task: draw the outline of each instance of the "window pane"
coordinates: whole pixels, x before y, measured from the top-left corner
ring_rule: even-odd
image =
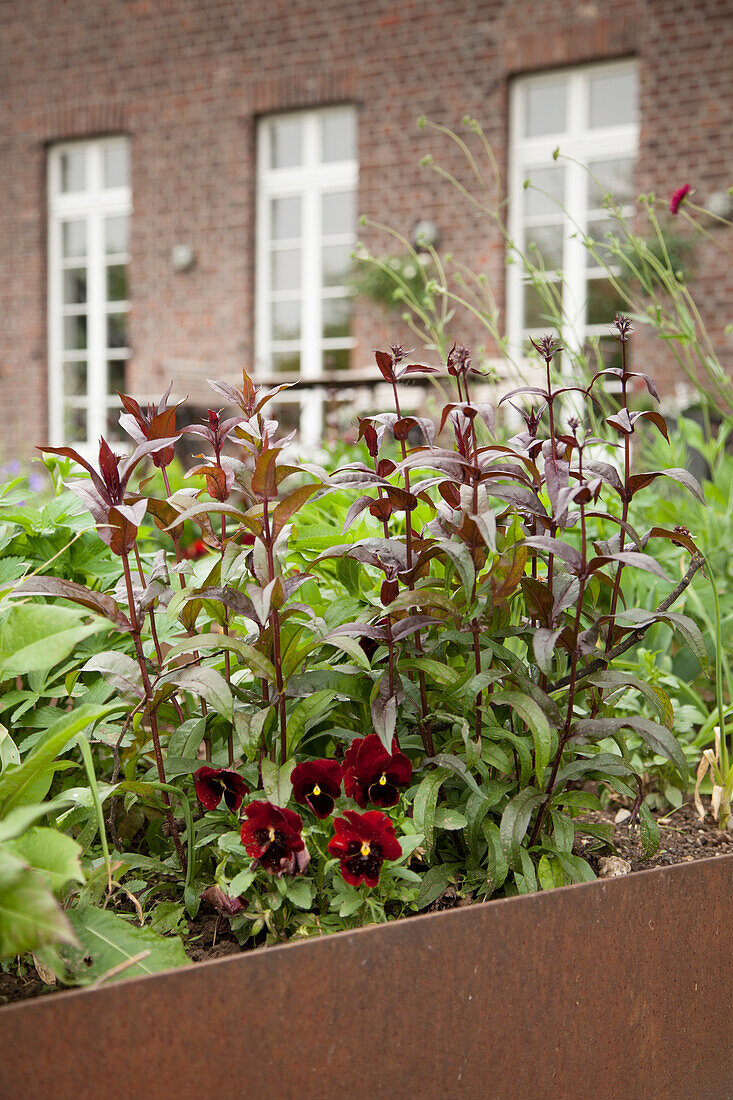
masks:
[[[607,218],[603,219],[594,219],[588,223],[588,235],[596,244],[596,249],[601,257],[608,263],[612,263],[613,255],[611,248],[611,240],[605,235],[609,233],[620,242],[619,229],[618,224],[612,219]],[[600,266],[589,252],[587,263],[589,267]]]
[[[296,351],[289,351],[287,352],[278,352],[272,354],[272,368],[275,373],[300,373],[300,353]]]
[[[588,356],[591,367],[595,371],[607,368],[622,368],[622,360],[621,345],[619,341],[612,337],[600,339],[586,346],[584,350]],[[602,380],[604,389],[613,391],[621,385],[612,377],[607,377]]]
[[[353,310],[353,298],[337,298],[335,299],[325,299],[322,304],[322,330],[324,338],[349,337],[351,317]]]
[[[321,117],[321,157],[324,162],[329,162],[354,159],[356,154],[355,143],[355,117],[353,109],[346,109],[336,112],[328,112]]]
[[[126,265],[122,264],[116,264],[112,265],[108,265],[106,271],[106,292],[108,301],[125,301],[127,298],[127,288]]]
[[[106,254],[126,253],[128,249],[128,217],[123,215],[121,216],[113,216],[105,218],[105,250]]]
[[[550,226],[536,226],[528,227],[526,231],[526,246],[525,250],[531,262],[548,270],[552,270],[560,268],[563,262],[563,227],[558,225]]]
[[[67,151],[61,154],[60,160],[61,170],[61,191],[65,193],[82,191],[86,189],[86,149],[81,149]]]
[[[107,342],[106,346],[110,348],[122,348],[127,346],[126,331],[126,313],[107,314]]]
[[[526,174],[531,184],[524,190],[524,207],[526,216],[532,216],[553,214],[557,215],[561,214],[561,205],[563,201],[564,177],[564,168],[559,165],[546,168],[535,168]]]
[[[64,318],[64,348],[67,350],[85,350],[87,347],[87,319],[86,314],[72,316],[68,316]]]
[[[271,252],[271,289],[275,291],[287,291],[300,289],[301,283],[301,249],[284,249]]]
[[[622,311],[624,307],[623,301],[611,284],[610,280],[601,278],[589,280],[588,284],[587,307],[587,315],[586,324],[591,325],[611,325],[617,312]]]
[[[118,391],[122,392],[126,392],[126,385],[125,381],[126,373],[126,360],[122,359],[116,360],[109,360],[107,365],[108,369],[108,374],[107,393],[112,394]],[[118,408],[117,414],[118,416],[120,411]]]
[[[63,369],[63,387],[65,395],[71,397],[82,397],[86,395],[87,391],[87,366],[86,362],[74,361],[65,363]]]
[[[104,171],[104,188],[113,188],[127,186],[129,181],[128,150],[127,142],[115,142],[104,147],[103,157]]]
[[[352,247],[348,244],[342,245],[327,245],[322,247],[322,277],[324,286],[330,286],[343,285],[349,277],[352,265],[351,256]]]
[[[560,284],[548,283],[542,294],[538,288],[531,284],[526,284],[524,288],[524,315],[523,326],[528,329],[546,328],[554,323],[551,315],[554,310],[551,305],[554,300],[554,296],[550,298],[553,287],[557,288],[558,293]]]
[[[120,406],[109,406],[107,411],[105,437],[109,443],[117,443],[125,441],[129,438],[119,424],[119,417],[122,410]]]
[[[567,82],[563,80],[548,81],[544,80],[532,84],[528,84],[525,91],[525,135],[531,137],[561,132],[566,129]]]
[[[598,208],[602,206],[605,194],[610,193],[618,205],[625,205],[631,202],[633,198],[633,188],[632,184],[633,162],[632,158],[617,158],[613,159],[588,161],[588,167],[591,174],[588,181],[588,204],[590,209]]]
[[[322,196],[322,235],[327,236],[341,234],[353,234],[355,229],[355,195],[353,191],[348,191],[327,193]]]
[[[299,238],[301,234],[301,201],[300,196],[293,197],[279,198],[271,200],[271,234],[273,239],[278,240],[290,238]]]
[[[272,408],[274,416],[278,419],[281,434],[288,434],[293,431],[300,431],[300,426],[301,406],[299,401],[290,401],[288,402],[281,402],[274,406],[268,405],[268,411]]]
[[[72,268],[64,270],[62,274],[63,282],[63,303],[68,305],[85,303],[87,299],[87,275],[86,268]]]
[[[67,405],[64,410],[64,439],[66,443],[72,443],[85,442],[87,438],[87,414],[85,408],[79,408]]]
[[[591,128],[632,123],[636,118],[636,73],[631,71],[593,75],[590,79],[590,94],[589,121]]]
[[[272,340],[279,340],[298,339],[300,335],[300,326],[301,304],[299,300],[294,301],[276,302],[271,304]]]
[[[328,372],[333,371],[348,370],[350,365],[350,359],[351,353],[350,349],[324,349],[323,354],[323,364],[322,369]]]
[[[294,167],[302,164],[303,158],[303,119],[284,118],[272,120],[270,124],[271,151],[270,162],[270,167],[277,168]]]
[[[81,218],[62,222],[62,256],[67,259],[86,255],[86,221]]]

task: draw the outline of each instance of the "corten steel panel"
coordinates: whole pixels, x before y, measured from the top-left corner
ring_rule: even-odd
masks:
[[[263,1098],[464,1097],[620,1100],[716,1100],[733,1096],[733,1046],[731,1039],[733,855],[429,916],[203,964],[94,991],[75,991],[0,1010],[0,1096],[32,1099],[243,1096]]]

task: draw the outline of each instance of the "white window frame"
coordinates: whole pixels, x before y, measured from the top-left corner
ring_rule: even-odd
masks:
[[[590,337],[608,335],[611,317],[606,325],[586,324],[587,288],[590,279],[602,273],[602,269],[590,266],[592,258],[582,241],[588,227],[588,174],[583,165],[595,160],[638,156],[639,118],[628,123],[589,129],[589,77],[624,72],[638,73],[638,66],[632,58],[616,62],[602,62],[522,76],[513,82],[510,96],[509,192],[509,234],[522,252],[525,248],[524,182],[531,170],[552,167],[557,148],[565,172],[563,205],[573,218],[572,222],[564,215],[562,276],[564,284],[563,303],[564,326],[561,337],[569,352],[580,352]],[[568,80],[566,130],[533,138],[522,136],[526,88],[531,84],[554,83],[560,78]],[[524,328],[524,279],[521,266],[516,260],[507,269],[507,332],[512,353],[520,358],[528,335],[536,336],[547,329]],[[625,216],[633,213],[633,204],[621,208]]]
[[[357,344],[353,337],[322,338],[322,302],[324,297],[343,298],[344,287],[323,287],[320,260],[321,225],[321,196],[331,191],[358,190],[358,158],[323,163],[320,158],[320,122],[326,114],[339,112],[347,108],[353,112],[356,127],[356,107],[342,104],[334,107],[323,107],[265,116],[260,120],[258,130],[255,310],[255,375],[273,375],[271,357],[273,353],[298,349],[300,353],[300,377],[305,380],[322,377],[322,352],[330,350],[353,349]],[[302,235],[300,239],[302,294],[301,333],[299,341],[276,341],[272,339],[270,303],[280,294],[287,299],[288,293],[271,290],[271,247],[270,201],[275,198],[300,196],[302,201]],[[270,121],[300,118],[303,123],[303,163],[296,167],[272,168]],[[300,401],[300,440],[306,446],[316,446],[321,440],[323,424],[323,391],[315,388],[289,400]],[[331,243],[356,245],[357,227],[355,222],[352,233],[329,239]],[[344,381],[348,381],[348,372],[344,372]]]
[[[87,397],[79,400],[79,407],[87,407],[87,439],[73,443],[82,455],[94,454],[100,434],[107,436],[107,421],[109,409],[118,405],[118,399],[107,390],[107,314],[127,313],[129,309],[129,300],[106,303],[106,262],[104,239],[104,218],[108,216],[130,216],[132,212],[131,185],[104,188],[104,152],[106,148],[123,142],[127,144],[129,165],[129,141],[123,135],[61,143],[50,148],[47,163],[48,225],[48,368],[49,432],[53,446],[65,444],[64,417],[65,401],[63,371],[64,359],[64,317],[76,313],[87,315]],[[87,301],[82,306],[63,305],[63,268],[83,265],[62,259],[62,223],[71,218],[86,221],[86,242]],[[83,150],[87,153],[87,187],[82,191],[64,193],[61,189],[61,165],[64,152]],[[131,354],[129,343],[126,348],[116,348],[109,358],[128,359]],[[116,262],[129,265],[129,241],[127,253],[119,254]],[[82,352],[76,358],[84,359]]]

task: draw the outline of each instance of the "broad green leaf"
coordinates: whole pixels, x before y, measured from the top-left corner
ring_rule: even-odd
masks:
[[[642,800],[639,810],[639,817],[640,833],[643,851],[646,858],[650,858],[658,851],[660,843],[660,832],[659,827],[650,810],[646,803]]]
[[[314,885],[310,880],[302,878],[288,881],[286,895],[288,900],[298,908],[305,910],[310,909],[313,901],[314,893]]]
[[[535,752],[535,772],[538,783],[541,787],[545,769],[548,764],[551,750],[552,738],[548,720],[535,700],[528,696],[518,692],[501,691],[492,693],[491,700],[492,707],[500,705],[510,705],[530,729],[533,736]]]
[[[290,799],[292,792],[291,774],[295,766],[295,760],[288,761],[280,767],[266,757],[262,762],[262,781],[265,797],[275,805],[281,807],[286,807]]]
[[[530,787],[526,787],[517,793],[508,804],[503,812],[499,830],[502,849],[508,864],[516,872],[522,872],[521,851],[522,841],[527,831],[533,811],[543,799],[544,795]]]
[[[216,670],[204,665],[179,669],[166,675],[158,682],[163,686],[184,690],[201,697],[219,714],[230,722],[233,718],[233,699],[231,690],[225,678]],[[157,691],[155,697],[170,695],[170,691],[166,693]]]
[[[69,713],[65,714],[46,731],[45,738],[35,748],[19,767],[7,769],[0,778],[0,818],[4,817],[14,807],[28,800],[27,795],[33,783],[52,765],[55,758],[75,735],[91,726],[94,722],[120,709],[118,704],[99,707],[82,706]]]
[[[419,892],[414,906],[419,910],[426,908],[444,894],[451,882],[455,871],[449,866],[442,864],[429,869],[422,878]]]
[[[61,797],[52,801],[38,804],[20,806],[6,815],[0,823],[0,844],[20,835],[40,818],[57,811],[66,808],[70,805],[70,800],[66,797]]]
[[[92,622],[85,622],[90,613],[52,605],[23,604],[11,608],[0,627],[0,678],[5,679],[37,670],[48,670],[69,656],[80,642],[89,636],[109,629],[109,623],[98,617]]]
[[[508,872],[508,865],[504,855],[500,837],[500,829],[494,821],[484,819],[482,826],[484,836],[487,842],[487,884],[489,888],[489,893],[492,893],[501,887],[506,879]]]
[[[86,960],[91,959],[91,964],[85,961],[76,976],[80,984],[88,984],[101,978],[122,964],[125,968],[110,976],[110,980],[119,980],[183,966],[189,962],[179,937],[159,936],[149,928],[139,928],[113,912],[86,905],[71,911],[68,915],[71,926],[81,944]],[[130,965],[123,965],[145,952],[147,956]]]
[[[562,866],[558,858],[545,854],[540,859],[537,869],[537,875],[540,886],[542,890],[552,889],[564,885],[564,880]]]
[[[7,851],[0,854],[0,958],[8,958],[31,951],[45,944],[65,942],[74,943],[74,934],[66,916],[41,878],[27,868]]]
[[[247,891],[256,877],[256,872],[247,868],[235,875],[227,887],[227,891],[230,897],[235,898],[239,897]]]
[[[439,767],[433,771],[429,772],[421,782],[415,795],[413,806],[413,818],[416,829],[424,834],[425,840],[425,847],[428,858],[431,856],[434,844],[434,827],[436,807],[440,787],[450,773],[445,767]]]
[[[437,807],[435,813],[434,823],[437,828],[448,830],[456,830],[465,828],[468,823],[466,817],[456,810],[445,807]]]
[[[288,752],[293,754],[305,733],[326,714],[327,714],[336,695],[336,691],[326,690],[321,690],[299,701],[294,707],[288,717],[287,726]]]
[[[241,659],[241,663],[252,671],[253,675],[274,682],[276,677],[274,667],[267,657],[256,649],[235,635],[225,635],[217,633],[207,633],[184,639],[172,647],[167,653],[166,660],[168,664],[181,655],[207,650],[229,650],[236,653]]]
[[[80,883],[84,881],[80,863],[81,849],[75,840],[53,828],[43,827],[29,828],[22,836],[9,843],[10,850],[33,870],[40,873],[55,894],[59,894],[67,882],[72,880]]]

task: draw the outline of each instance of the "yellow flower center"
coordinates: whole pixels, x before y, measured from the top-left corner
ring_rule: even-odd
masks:
[[[385,786],[387,782],[386,775],[387,774],[383,773],[380,778],[379,781],[379,785]]]
[[[314,784],[313,793],[312,791],[313,796],[318,796],[321,794],[321,790],[317,783],[315,786]]]
[[[270,826],[268,830],[268,835],[271,842],[275,840],[275,831],[274,827]]]
[[[360,852],[363,857],[369,856],[371,850],[368,842],[362,842]]]

